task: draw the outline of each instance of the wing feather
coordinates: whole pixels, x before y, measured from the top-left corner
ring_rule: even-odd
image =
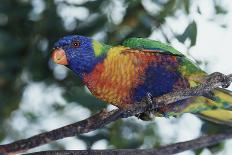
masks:
[[[184,56],[183,54],[174,48],[166,44],[162,43],[161,42],[148,39],[140,38],[130,38],[122,43],[123,46],[131,48],[144,50],[148,52],[154,52],[158,53],[174,55],[179,56]]]

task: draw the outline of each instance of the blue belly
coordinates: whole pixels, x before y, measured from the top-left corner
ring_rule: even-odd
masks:
[[[141,77],[144,81],[144,83],[140,85],[133,89],[133,101],[137,102],[141,101],[145,96],[146,98],[147,93],[150,93],[153,97],[160,96],[167,93],[171,92],[175,89],[179,88],[188,87],[188,83],[186,79],[182,77],[182,75],[178,72],[177,68],[179,67],[174,64],[166,64],[162,65],[152,64],[146,69],[145,76]],[[187,82],[187,86],[186,84]]]

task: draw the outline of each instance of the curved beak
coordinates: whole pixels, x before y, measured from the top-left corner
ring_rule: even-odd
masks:
[[[52,53],[52,59],[55,63],[63,65],[68,65],[67,57],[66,56],[65,51],[61,48],[56,48],[58,49],[54,49]]]

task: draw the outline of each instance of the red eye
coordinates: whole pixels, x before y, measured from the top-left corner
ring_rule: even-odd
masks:
[[[73,41],[72,43],[72,47],[76,48],[80,47],[80,42],[78,41]]]

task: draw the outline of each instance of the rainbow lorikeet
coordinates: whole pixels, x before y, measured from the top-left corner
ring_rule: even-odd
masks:
[[[196,86],[205,81],[207,74],[181,53],[172,47],[157,41],[140,38],[132,38],[125,41],[121,45],[115,46],[110,46],[87,37],[76,35],[66,36],[55,43],[52,58],[55,63],[65,65],[81,78],[81,79],[93,95],[102,100],[121,108],[125,108],[128,104],[135,104],[145,98],[148,94],[154,97],[162,95],[179,89],[190,88]],[[225,122],[232,122],[232,112],[225,109],[232,106],[232,93],[227,90],[218,88],[213,91],[209,98],[205,97],[195,97],[174,103],[169,105],[165,108],[159,109],[155,112],[155,115],[161,116],[165,114],[169,116],[175,116],[186,112],[199,113],[203,116],[215,120]]]

